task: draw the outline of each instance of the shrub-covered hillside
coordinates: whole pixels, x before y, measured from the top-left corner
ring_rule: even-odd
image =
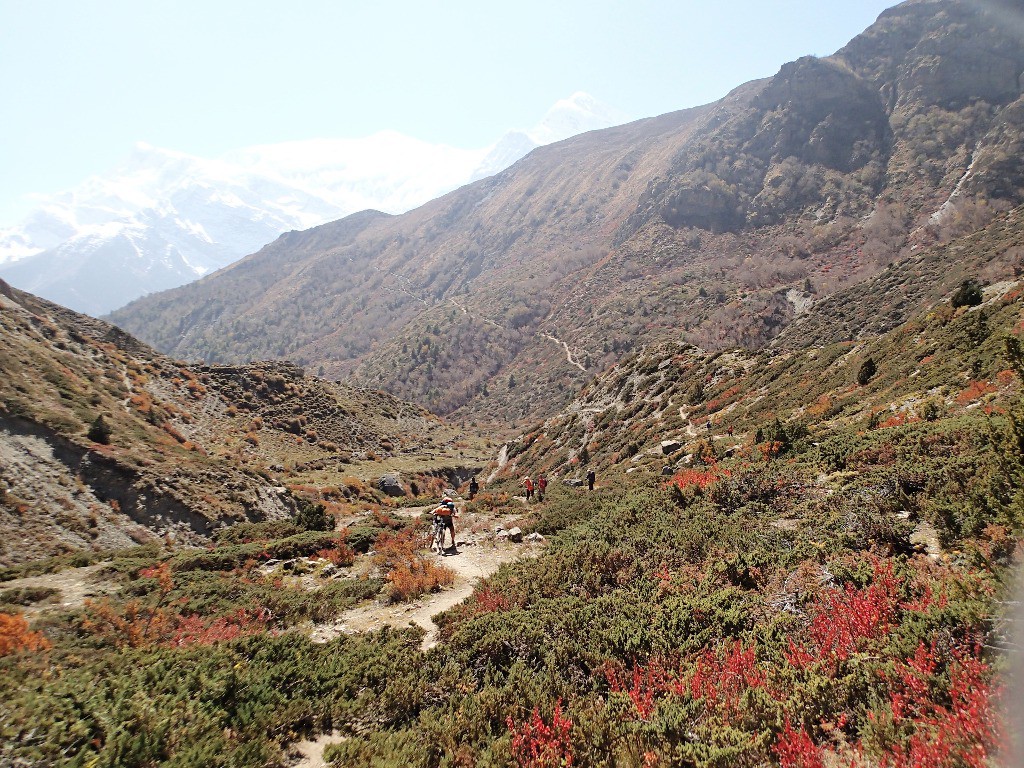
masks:
[[[296,739],[338,731],[325,756],[337,766],[717,766],[989,766],[1007,755],[1005,654],[1016,645],[1009,608],[1021,553],[1024,465],[1022,298],[1017,283],[967,286],[881,337],[793,352],[705,354],[685,346],[651,348],[592,383],[565,416],[545,422],[505,451],[506,463],[469,514],[514,517],[548,541],[538,556],[511,563],[479,582],[470,597],[437,617],[439,644],[423,651],[420,629],[388,629],[316,642],[315,627],[357,605],[409,596],[398,584],[443,589],[437,561],[417,547],[416,524],[392,526],[386,514],[344,536],[271,527],[226,528],[213,551],[151,548],[116,554],[104,572],[110,596],[75,608],[46,607],[46,594],[1,594],[0,673],[0,759],[23,765],[170,766],[285,766]],[[595,492],[555,482],[544,501],[510,498],[523,473],[578,477],[588,466],[598,470]],[[286,572],[269,560],[304,562],[309,572]]]
[[[163,536],[194,542],[206,539],[223,523],[289,517],[298,507],[297,495],[335,498],[363,496],[366,482],[375,485],[382,474],[413,468],[422,471],[476,463],[485,448],[423,409],[386,394],[323,381],[284,361],[233,366],[193,366],[161,356],[119,329],[16,290],[0,282],[0,456],[0,566],[74,550],[122,548]]]

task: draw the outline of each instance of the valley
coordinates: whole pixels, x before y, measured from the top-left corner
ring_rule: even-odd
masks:
[[[894,7],[832,57],[799,59],[709,105],[578,136],[536,149],[511,167],[395,217],[373,210],[283,236],[235,264],[189,285],[141,299],[101,321],[0,283],[0,740],[0,766],[504,767],[992,768],[1019,764],[1020,567],[1024,556],[1024,211],[1022,52],[1000,14],[1021,4],[910,0]],[[432,508],[447,494],[457,506],[455,546],[431,550]],[[526,478],[547,478],[544,497],[524,492]]]
[[[168,354],[213,362],[286,357],[311,370],[388,391],[458,420],[517,425],[557,412],[591,378],[643,344],[682,340],[705,349],[761,348],[783,332],[802,308],[886,270],[889,265],[982,228],[1024,201],[1021,168],[1020,47],[997,21],[998,14],[955,3],[906,2],[885,12],[874,25],[832,56],[791,61],[769,78],[741,85],[716,103],[585,134],[537,149],[505,171],[462,188],[397,217],[365,213],[301,233],[290,233],[230,267],[187,286],[146,297],[110,315],[113,321]],[[544,333],[582,352],[574,364]],[[962,83],[944,76],[949,61],[965,72]]]

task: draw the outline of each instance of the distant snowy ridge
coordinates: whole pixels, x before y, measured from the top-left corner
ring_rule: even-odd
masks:
[[[285,231],[308,228],[367,208],[400,214],[466,183],[500,172],[538,146],[627,121],[627,117],[580,92],[555,104],[533,130],[509,132],[489,148],[467,150],[425,142],[388,130],[360,139],[316,139],[244,148],[215,159],[205,159],[140,143],[126,161],[108,174],[89,178],[75,189],[47,198],[18,226],[0,230],[0,275],[17,287],[90,314],[101,315],[147,293],[182,285],[255,251]]]

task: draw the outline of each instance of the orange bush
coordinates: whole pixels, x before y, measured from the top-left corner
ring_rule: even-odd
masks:
[[[665,483],[666,487],[673,485],[677,486],[681,491],[693,487],[703,490],[723,477],[727,477],[731,474],[726,470],[720,470],[716,465],[712,465],[707,470],[693,469],[685,469],[677,473]]]
[[[421,535],[412,526],[396,533],[384,532],[378,537],[375,547],[374,564],[386,571],[385,577],[389,584],[389,599],[394,602],[409,600],[454,582],[455,575],[453,571],[420,554]]]
[[[957,404],[964,405],[977,400],[987,394],[997,391],[997,387],[986,381],[972,381],[956,398]]]
[[[327,560],[335,566],[349,566],[353,564],[355,560],[355,551],[345,542],[345,532],[341,532],[337,537],[337,543],[332,547],[322,549],[316,552],[317,557]]]
[[[36,651],[50,648],[50,642],[40,633],[29,630],[27,621],[22,614],[12,614],[0,613],[0,657],[10,655],[20,651]]]
[[[106,600],[95,602],[86,599],[85,604],[87,615],[82,621],[82,629],[89,634],[106,639],[117,647],[138,647],[165,640],[172,632],[176,623],[176,617],[165,609],[145,607],[137,601],[130,601],[119,609]]]
[[[921,420],[917,417],[907,413],[898,413],[876,425],[878,429],[881,429],[913,423],[920,421]]]
[[[1004,369],[997,374],[997,380],[1000,386],[1006,387],[1010,385],[1014,382],[1016,375],[1013,370],[1008,369]]]

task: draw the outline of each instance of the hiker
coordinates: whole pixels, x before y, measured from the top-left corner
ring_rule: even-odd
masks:
[[[534,483],[528,475],[523,483],[525,490],[525,497],[528,502],[532,498],[534,489]]]
[[[587,472],[586,478],[587,484],[588,486],[588,490],[593,491],[596,479],[595,471],[592,469]]]
[[[456,509],[455,504],[452,498],[446,494],[442,497],[441,502],[432,512],[435,517],[440,520],[450,533],[451,539],[451,548],[454,549],[456,543],[455,538],[454,518],[456,513]],[[444,548],[444,537],[442,533],[441,546],[443,552]]]
[[[545,475],[540,475],[536,481],[538,501],[543,501],[544,495],[547,485],[547,481]]]
[[[479,485],[476,476],[473,476],[470,482],[469,489],[469,500],[473,500],[475,496],[479,490]]]

